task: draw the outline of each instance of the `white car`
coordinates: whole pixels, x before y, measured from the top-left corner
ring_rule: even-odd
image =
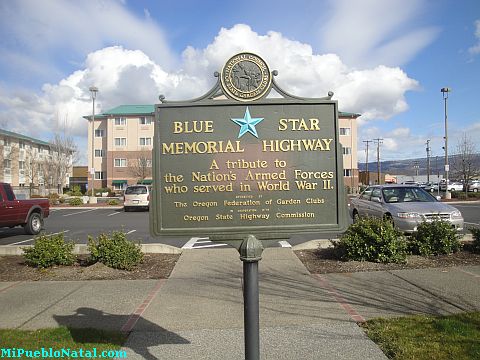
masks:
[[[449,180],[448,185],[448,191],[452,192],[459,191],[463,191],[463,184],[459,182],[450,182]],[[441,191],[445,191],[447,188],[446,182],[444,181],[443,180],[440,184],[440,189]]]
[[[463,184],[459,182],[448,183],[448,191],[452,192],[459,191],[459,192],[463,191]]]
[[[138,184],[136,185],[131,185],[126,188],[124,194],[124,211],[126,212],[134,209],[135,208],[141,208],[149,210],[149,203],[151,190],[151,186],[147,185]]]

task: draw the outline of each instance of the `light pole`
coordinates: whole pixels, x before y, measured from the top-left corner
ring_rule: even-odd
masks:
[[[431,149],[429,145],[430,141],[430,139],[428,139],[426,143],[427,147],[426,146],[427,158],[427,182],[430,183],[430,151]]]
[[[444,108],[445,134],[444,138],[445,142],[444,141],[445,159],[445,176],[446,184],[445,199],[451,199],[451,195],[448,189],[449,178],[449,174],[448,151],[448,126],[447,105],[448,95],[451,90],[450,88],[446,87],[445,87],[441,89],[444,101]]]
[[[89,203],[96,202],[96,199],[94,199],[94,184],[95,168],[94,164],[95,150],[94,137],[95,139],[95,130],[94,126],[95,118],[95,101],[98,90],[98,88],[94,86],[90,86],[89,90],[91,94],[92,102],[92,150],[90,174],[91,174],[91,196],[89,200],[91,202]]]

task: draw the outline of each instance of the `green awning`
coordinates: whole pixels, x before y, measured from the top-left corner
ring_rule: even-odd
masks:
[[[145,180],[141,180],[136,183],[138,184],[151,185],[153,181],[152,179],[143,179]]]
[[[127,183],[129,182],[126,180],[112,180],[112,185],[117,185]]]

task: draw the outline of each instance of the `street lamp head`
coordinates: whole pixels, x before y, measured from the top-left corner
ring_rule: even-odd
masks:
[[[441,89],[442,95],[443,93],[444,98],[448,98],[448,93],[452,91],[451,88],[445,87]]]
[[[91,92],[92,99],[95,99],[96,97],[96,93],[98,92],[98,88],[94,86],[90,86],[92,87],[89,87],[89,91]]]

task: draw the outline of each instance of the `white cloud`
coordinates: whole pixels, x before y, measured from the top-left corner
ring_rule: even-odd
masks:
[[[436,38],[439,32],[439,28],[431,27],[422,27],[415,25],[414,20],[420,18],[425,5],[425,1],[413,0],[365,0],[361,1],[341,0],[330,0],[331,12],[326,20],[320,27],[318,32],[322,48],[340,55],[347,64],[363,67],[369,67],[379,65],[396,66],[404,64]]]
[[[13,130],[34,136],[43,131],[51,130],[56,118],[63,119],[67,117],[73,135],[86,137],[86,121],[81,117],[91,113],[89,86],[96,85],[100,90],[97,98],[98,108],[104,111],[121,104],[143,103],[150,104],[158,102],[158,94],[165,94],[168,99],[189,99],[204,94],[215,82],[213,71],[219,71],[226,60],[235,53],[246,50],[257,53],[269,63],[271,69],[279,70],[278,82],[287,92],[306,97],[321,97],[331,90],[335,92],[334,98],[338,99],[340,110],[362,113],[363,122],[372,119],[387,119],[406,110],[408,106],[405,100],[405,93],[418,88],[418,83],[398,68],[379,66],[363,71],[353,69],[344,64],[338,55],[330,54],[315,54],[310,45],[287,39],[279,32],[270,32],[265,35],[259,35],[246,25],[237,25],[229,29],[222,29],[210,45],[202,49],[187,48],[184,52],[177,71],[169,71],[141,50],[129,50],[120,46],[107,47],[90,53],[86,58],[83,69],[74,72],[56,84],[45,84],[40,92],[34,95],[23,92],[8,92],[0,87],[0,107],[7,109],[0,113],[0,124]]]
[[[1,43],[0,54],[7,57],[13,47],[21,50],[27,57],[36,59],[43,67],[54,61],[57,56],[74,56],[70,61],[81,58],[86,54],[112,44],[121,44],[127,48],[140,49],[157,63],[168,68],[174,64],[174,57],[166,41],[164,32],[146,13],[144,18],[139,17],[128,11],[127,7],[119,1],[112,0],[92,1],[75,1],[49,0],[47,5],[41,1],[19,0],[0,3],[0,29],[3,34],[8,34],[10,41],[4,39]],[[32,65],[33,70],[40,65]],[[11,65],[3,61],[7,67]]]
[[[480,20],[476,20],[475,23],[475,28],[476,26],[475,33],[475,37],[477,40],[476,44],[469,48],[468,50],[470,54],[474,56],[480,53]]]

